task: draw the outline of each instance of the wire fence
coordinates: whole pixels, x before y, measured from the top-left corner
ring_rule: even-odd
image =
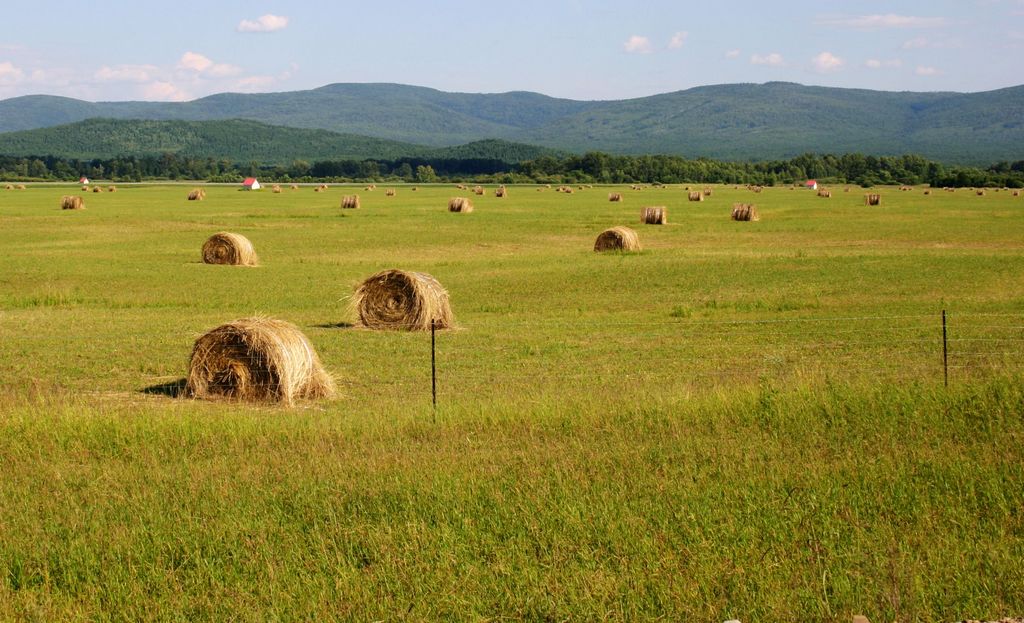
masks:
[[[759,318],[724,320],[692,318],[647,319],[570,317],[537,320],[509,315],[479,314],[462,320],[458,329],[432,332],[374,331],[343,323],[300,326],[345,391],[371,400],[375,395],[419,402],[455,403],[469,396],[497,394],[526,399],[533,393],[641,391],[666,394],[779,380],[862,380],[874,383],[963,383],[1024,372],[1024,312],[1020,313],[950,313],[934,313],[835,317]],[[0,373],[12,383],[47,376],[70,387],[83,390],[140,389],[185,376],[191,336],[142,333],[107,323],[115,339],[103,339],[70,326],[65,333],[15,331],[0,318]],[[233,358],[254,367],[267,364],[259,352],[248,362],[245,350],[236,350]]]

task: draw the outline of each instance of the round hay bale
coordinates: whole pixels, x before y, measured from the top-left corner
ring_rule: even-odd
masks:
[[[731,219],[735,221],[759,221],[760,219],[758,212],[755,205],[751,204],[735,203],[731,213]]]
[[[200,201],[205,199],[206,193],[204,189],[199,188],[191,190],[186,198],[190,201]]]
[[[64,210],[80,210],[85,209],[84,199],[80,196],[63,196],[61,202],[61,208]]]
[[[108,192],[114,193],[115,192],[118,190],[116,186],[111,186],[108,188]]]
[[[209,264],[254,266],[258,265],[258,258],[251,242],[244,236],[228,232],[220,232],[210,237],[204,244],[202,248],[203,263]]]
[[[355,292],[353,306],[361,326],[373,329],[402,330],[430,330],[432,320],[436,322],[436,329],[452,328],[454,322],[447,291],[430,274],[390,269],[373,275],[362,282]]]
[[[641,217],[641,223],[650,224],[662,225],[667,223],[667,207],[663,206],[650,206],[642,208]]]
[[[92,192],[97,193],[101,193],[103,192],[103,188],[99,186],[96,186],[92,188]]]
[[[620,202],[622,201],[622,197],[621,193],[610,193],[609,192],[608,197],[609,202]]]
[[[641,249],[638,237],[636,233],[633,229],[623,226],[617,226],[604,231],[597,237],[594,247],[594,252],[615,251],[639,251]]]
[[[26,185],[22,184],[19,184],[15,186],[16,191],[17,190],[26,190]]]
[[[281,185],[276,184],[272,186],[272,192],[276,194],[278,194],[282,193],[282,189]]]
[[[237,320],[217,327],[198,338],[193,347],[186,386],[186,394],[196,398],[211,398],[220,397],[245,401],[273,401],[291,405],[295,399],[315,399],[333,396],[335,389],[333,379],[323,368],[309,340],[299,329],[290,323],[270,318],[255,317]]]
[[[341,209],[356,209],[360,208],[360,199],[359,195],[343,195],[341,203]]]
[[[448,203],[448,209],[450,212],[465,213],[473,212],[473,204],[468,198],[462,197],[456,197],[450,199]]]
[[[10,190],[14,190],[14,186],[11,184],[5,184],[4,189],[10,191]]]

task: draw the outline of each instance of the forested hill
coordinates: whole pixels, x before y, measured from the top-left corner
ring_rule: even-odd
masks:
[[[237,162],[256,162],[262,165],[289,164],[296,161],[384,159],[391,160],[410,157],[494,160],[511,163],[559,153],[549,149],[492,139],[452,147],[438,148],[331,131],[273,126],[248,120],[179,121],[91,119],[66,125],[0,134],[0,154],[12,156],[52,156],[83,160],[149,156],[170,153],[180,157],[225,159]]]
[[[90,102],[42,95],[0,100],[0,132],[48,127],[92,118],[201,120],[246,119],[281,126],[325,130],[429,146],[449,146],[486,139],[500,139],[577,152],[597,150],[615,154],[668,154],[757,161],[791,157],[803,153],[919,154],[944,163],[985,164],[1002,160],[1020,160],[1024,153],[1024,85],[982,93],[894,92],[819,87],[777,83],[706,86],[648,97],[616,101],[576,101],[523,92],[496,94],[448,93],[427,88],[390,84],[335,84],[307,91],[258,94],[219,94],[188,102]]]

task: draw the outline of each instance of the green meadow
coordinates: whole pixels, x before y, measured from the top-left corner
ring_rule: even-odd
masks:
[[[872,621],[948,621],[1024,614],[1024,216],[1024,198],[1005,191],[880,189],[882,205],[865,206],[863,189],[834,187],[830,200],[801,189],[716,186],[704,202],[689,202],[685,188],[578,187],[572,195],[537,186],[510,186],[508,198],[473,196],[473,213],[448,213],[448,198],[471,195],[452,186],[381,186],[247,192],[211,185],[204,201],[186,201],[187,185],[119,185],[116,194],[41,183],[0,194],[0,620],[553,620],[834,621],[865,613]],[[303,330],[338,383],[338,397],[289,407],[176,398],[195,338],[219,324],[256,314],[282,318]],[[436,335],[437,409],[431,406],[431,335],[358,329],[348,300],[361,280],[388,267],[431,273],[448,289],[458,327]],[[246,235],[261,258],[257,268],[202,264],[201,244],[219,230]],[[596,235],[615,224],[636,228],[643,248],[639,253],[593,253]],[[756,203],[760,222],[732,222],[728,215],[734,202]],[[668,225],[642,225],[642,206],[667,206]],[[60,210],[64,194],[84,194],[85,211]],[[360,194],[361,209],[340,210],[343,194]],[[948,320],[944,367],[942,311]]]

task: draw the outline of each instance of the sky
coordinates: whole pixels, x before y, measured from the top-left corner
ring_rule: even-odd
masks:
[[[0,34],[0,98],[34,94],[60,95],[93,101],[185,101],[216,93],[295,91],[338,82],[393,82],[470,93],[530,91],[579,100],[625,99],[723,83],[785,81],[814,85],[885,90],[977,92],[1024,84],[1024,0],[789,1],[689,0],[637,2],[610,0],[429,1],[179,0],[175,2],[50,0],[33,2],[0,0],[8,17]]]

